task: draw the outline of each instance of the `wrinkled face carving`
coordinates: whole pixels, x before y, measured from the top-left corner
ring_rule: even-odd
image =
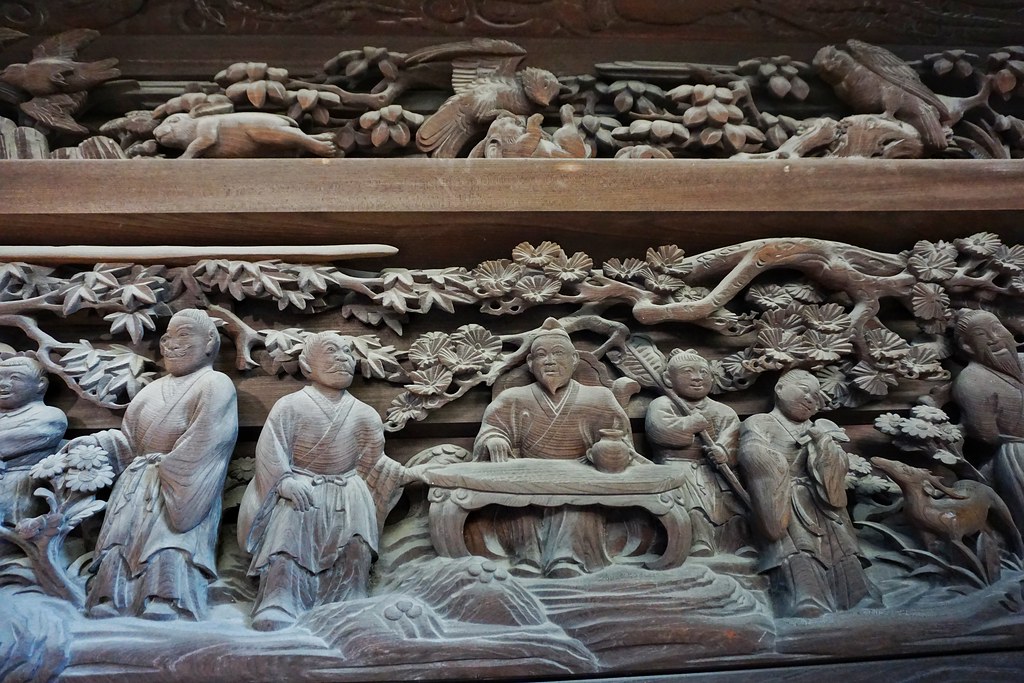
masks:
[[[12,411],[20,409],[29,403],[40,398],[46,390],[46,379],[39,379],[36,374],[25,364],[12,364],[10,365],[0,366],[0,410]]]
[[[570,341],[556,336],[548,335],[540,337],[535,341],[527,358],[527,364],[536,380],[550,393],[554,392],[568,384],[576,367],[579,357]]]
[[[172,318],[165,334],[161,337],[160,344],[161,352],[167,369],[172,375],[181,376],[189,374],[212,362],[210,355],[214,342],[201,329],[195,322],[185,318]]]
[[[820,385],[817,379],[809,373],[802,371],[791,371],[782,377],[776,387],[776,404],[784,415],[794,421],[801,422],[810,418],[816,414],[821,406],[821,398]]]
[[[356,364],[352,351],[350,342],[338,335],[331,335],[319,343],[316,348],[311,350],[303,370],[309,379],[315,383],[337,390],[348,388],[353,380]]]
[[[667,373],[670,384],[676,393],[683,398],[693,401],[705,398],[711,391],[713,384],[713,377],[709,366],[704,360],[687,360],[676,363],[670,363]]]
[[[995,316],[980,315],[970,325],[963,335],[962,343],[970,356],[984,365],[1019,378],[1021,370],[1017,356],[1015,339],[1006,327],[1001,324]]]

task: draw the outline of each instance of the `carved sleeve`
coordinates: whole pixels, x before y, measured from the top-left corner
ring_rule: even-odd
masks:
[[[646,433],[651,442],[656,446],[675,448],[685,448],[691,446],[697,433],[692,426],[693,420],[689,417],[680,415],[667,397],[659,397],[651,403],[646,416],[645,425]],[[736,434],[738,437],[738,424]]]
[[[775,448],[770,439],[771,432],[767,425],[756,420],[757,415],[745,422],[741,430],[739,450],[739,463],[746,478],[752,506],[752,524],[759,534],[769,541],[779,540],[787,531],[792,512],[791,499],[791,484],[788,471],[788,461],[784,454]]]
[[[0,439],[0,460],[9,460],[24,454],[40,451],[47,448],[51,448],[56,451],[67,427],[67,419],[63,412],[55,408],[44,406],[32,411],[32,418],[21,424],[4,429]]]
[[[967,434],[985,443],[994,444],[1000,442],[1000,431],[998,423],[1000,412],[999,397],[996,391],[985,391],[991,381],[979,373],[973,371],[974,367],[970,366],[959,375],[953,385],[953,398],[962,411],[962,422]]]

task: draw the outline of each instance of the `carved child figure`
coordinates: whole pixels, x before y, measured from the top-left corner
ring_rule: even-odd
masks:
[[[656,460],[686,468],[690,476],[683,490],[690,515],[693,532],[693,556],[709,556],[719,552],[734,553],[746,544],[747,530],[743,507],[715,466],[724,464],[735,467],[740,428],[740,422],[735,410],[708,397],[714,383],[710,364],[694,350],[681,351],[677,349],[670,356],[663,380],[691,408],[688,415],[667,396],[658,397],[650,404],[646,418],[646,433]],[[706,444],[700,432],[705,432],[712,443]]]
[[[29,473],[31,467],[42,459],[58,450],[67,426],[67,419],[62,411],[42,402],[48,383],[45,370],[38,361],[27,357],[15,357],[0,361],[0,522],[12,523],[26,517],[34,516],[42,511],[37,504],[42,501],[33,495],[34,486]]]
[[[253,555],[249,573],[260,578],[259,592],[253,610],[253,627],[258,630],[274,630],[290,626],[300,614],[318,605],[367,597],[370,568],[377,554],[380,526],[404,485],[416,476],[384,454],[383,424],[376,411],[347,392],[356,368],[350,342],[335,333],[317,333],[307,339],[298,363],[312,385],[280,399],[271,410],[256,447],[256,473],[244,496],[239,514],[238,537],[241,547]]]
[[[86,607],[91,616],[137,615],[148,619],[203,618],[207,607],[208,581],[216,576],[215,552],[221,513],[221,501],[226,471],[237,439],[238,423],[235,388],[229,377],[212,369],[221,341],[214,321],[202,310],[189,309],[175,313],[159,343],[168,374],[143,388],[128,407],[120,430],[110,430],[75,439],[64,448],[65,453],[79,444],[97,445],[111,454],[114,468],[123,469],[111,492],[91,569],[95,574],[88,586]]]
[[[818,378],[804,370],[789,370],[778,381],[775,388],[775,408],[769,413],[754,415],[743,422],[740,438],[739,461],[747,479],[752,503],[752,526],[762,545],[760,571],[769,573],[778,616],[814,617],[829,612],[851,608],[874,591],[860,562],[858,541],[846,508],[845,478],[849,468],[849,459],[839,444],[849,439],[843,430],[827,419],[811,420],[822,404]]]

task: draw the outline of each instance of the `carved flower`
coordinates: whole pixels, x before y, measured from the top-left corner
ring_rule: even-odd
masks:
[[[862,390],[872,395],[882,396],[887,394],[890,386],[898,386],[898,381],[895,376],[888,372],[870,365],[861,360],[851,371],[853,384]]]
[[[852,343],[847,338],[840,335],[827,335],[810,329],[802,335],[798,351],[802,355],[813,360],[826,362],[839,360],[842,355],[852,353],[853,349]]]
[[[673,153],[665,147],[640,144],[623,147],[615,153],[615,159],[673,159]]]
[[[255,473],[255,457],[240,457],[232,460],[229,465],[228,472],[228,477],[240,482],[246,482],[251,480]]]
[[[915,438],[920,438],[924,439],[933,438],[939,438],[942,433],[932,422],[915,417],[912,417],[905,420],[901,425],[901,431],[906,435]]]
[[[536,247],[526,242],[522,242],[513,249],[512,255],[513,261],[521,265],[541,269],[553,262],[556,257],[565,256],[564,252],[558,244],[549,241],[545,241]]]
[[[771,149],[777,149],[783,145],[787,140],[801,129],[802,123],[794,118],[784,115],[774,115],[766,112],[762,112],[760,117],[761,127],[765,132],[766,140],[766,145]]]
[[[646,255],[646,261],[654,271],[667,274],[683,277],[690,273],[692,267],[686,261],[684,251],[675,245],[663,245],[656,249],[648,248]]]
[[[547,301],[552,297],[558,294],[561,288],[561,283],[546,276],[540,275],[523,277],[516,284],[514,288],[514,293],[518,296],[527,301],[533,303],[543,303]]]
[[[1024,273],[1024,245],[1015,245],[1011,246],[1001,245],[995,252],[992,258],[994,266],[1003,273],[1014,276]]]
[[[933,345],[918,344],[910,348],[907,354],[897,359],[896,370],[903,376],[913,379],[928,375],[935,379],[948,378],[948,372],[944,370],[939,362],[938,352]]]
[[[992,232],[980,232],[965,238],[956,239],[954,243],[959,250],[965,254],[977,257],[987,257],[993,255],[1002,245],[1000,238]]]
[[[675,290],[671,294],[672,300],[677,302],[694,301],[698,301],[710,295],[711,290],[705,287],[692,287],[684,284],[683,286]]]
[[[471,273],[480,287],[490,296],[501,296],[511,291],[515,284],[523,276],[523,269],[520,265],[506,259],[486,261],[478,265]]]
[[[83,470],[71,468],[65,473],[63,484],[67,489],[77,492],[94,492],[113,483],[114,474],[112,469],[108,464],[92,469]]]
[[[634,80],[614,81],[608,88],[608,95],[613,97],[613,106],[618,113],[625,113],[633,111],[642,114],[653,114],[658,112],[665,100],[666,92],[659,87],[652,84]]]
[[[799,352],[799,346],[800,336],[790,331],[772,328],[762,330],[758,333],[754,348],[755,352],[760,353],[769,367],[778,368],[794,363]]]
[[[850,471],[861,474],[872,474],[872,466],[867,460],[860,456],[855,454],[848,454],[849,466]]]
[[[949,418],[947,414],[940,409],[932,406],[920,405],[914,407],[910,410],[913,417],[922,419],[937,424],[947,422]]]
[[[929,282],[943,282],[955,274],[957,265],[955,257],[956,251],[951,254],[946,251],[930,250],[920,252],[915,248],[908,260],[908,266],[911,272],[919,279]]]
[[[946,443],[955,444],[963,441],[964,438],[962,430],[956,425],[947,422],[936,425],[940,433],[940,440]]]
[[[749,365],[754,358],[754,352],[750,349],[745,349],[742,351],[725,356],[721,361],[723,369],[731,378],[741,377],[750,373]]]
[[[215,76],[215,81],[225,89],[225,95],[235,104],[249,104],[258,109],[263,108],[268,102],[272,105],[284,105],[289,95],[284,85],[289,79],[288,71],[282,68],[270,67],[265,63],[249,62],[233,64]]]
[[[951,466],[955,465],[962,460],[961,458],[955,454],[945,449],[937,449],[932,455],[933,459],[946,465]]]
[[[783,308],[793,303],[793,297],[780,286],[775,284],[757,284],[750,287],[746,296],[747,301],[763,310],[769,310]]]
[[[451,342],[458,345],[467,345],[481,352],[488,361],[495,359],[501,352],[502,341],[482,326],[475,324],[469,324],[461,327],[451,335]]]
[[[33,466],[30,471],[31,477],[38,479],[50,479],[64,472],[67,466],[67,463],[62,454],[54,454],[44,458]]]
[[[643,119],[633,121],[627,126],[622,126],[614,129],[611,134],[614,139],[625,142],[645,143],[657,146],[680,147],[690,139],[690,131],[681,123],[663,119],[649,120]]]
[[[109,460],[107,451],[101,447],[89,444],[77,445],[69,451],[67,459],[70,466],[82,470],[88,470],[100,468],[109,464]]]
[[[866,332],[864,338],[870,355],[877,360],[891,360],[906,355],[910,350],[909,344],[900,336],[885,328],[880,328]]]
[[[923,58],[924,64],[931,69],[936,76],[944,76],[949,75],[958,79],[968,78],[974,71],[974,65],[979,59],[979,54],[969,53],[962,49],[951,49],[938,53],[926,54]]]
[[[782,289],[792,297],[797,302],[812,304],[821,302],[823,298],[821,293],[813,283],[806,281],[798,281],[782,285]]]
[[[830,399],[830,407],[835,408],[846,404],[850,396],[849,384],[845,374],[841,368],[834,365],[829,365],[813,372],[819,382],[821,391]]]
[[[671,275],[663,273],[653,273],[644,279],[644,286],[651,291],[662,294],[672,294],[678,289],[685,286],[685,283],[680,279]]]
[[[625,282],[630,280],[641,279],[650,275],[651,273],[650,269],[645,262],[635,258],[628,258],[622,261],[616,258],[612,258],[604,263],[602,267],[604,274],[611,278]]]
[[[580,130],[585,140],[597,154],[612,155],[623,145],[613,137],[612,132],[622,126],[616,118],[587,114],[580,119]]]
[[[444,393],[453,381],[453,373],[438,364],[420,371],[411,372],[409,376],[414,383],[406,387],[408,391],[421,396],[436,396]]]
[[[808,326],[812,329],[831,334],[848,332],[852,325],[852,319],[839,304],[830,303],[819,306],[807,306],[800,309],[800,314]]]
[[[1017,276],[1011,280],[1010,285],[1011,290],[1018,294],[1024,294],[1024,276]]]
[[[449,335],[442,332],[428,332],[417,339],[410,347],[408,354],[409,358],[417,368],[423,369],[432,367],[438,364],[441,352],[449,345]]]
[[[902,433],[901,429],[905,418],[895,413],[885,413],[876,417],[874,424],[875,428],[881,432],[891,436],[898,436]]]
[[[351,88],[368,75],[375,76],[377,71],[385,78],[392,81],[398,78],[399,71],[405,64],[405,54],[389,52],[386,48],[367,46],[360,49],[350,50],[341,52],[327,61],[323,67],[326,83],[333,84],[344,83]]]
[[[867,474],[856,479],[856,489],[859,491],[869,495],[884,492],[899,494],[901,489],[896,484],[887,478],[882,477],[872,474]]]
[[[803,77],[810,74],[810,68],[808,64],[794,60],[787,55],[768,58],[757,58],[743,61],[738,64],[739,73],[744,75],[754,84],[763,86],[778,99],[783,99],[788,96],[797,101],[804,101],[810,93],[810,87]]]
[[[912,290],[912,305],[915,316],[924,320],[944,320],[950,313],[949,309],[950,299],[944,289],[939,285],[929,282],[916,284]]]
[[[439,356],[440,362],[448,369],[455,374],[475,373],[486,369],[489,360],[482,351],[470,345],[462,344],[453,349],[449,347],[442,350]]]
[[[554,279],[567,283],[576,283],[581,282],[589,276],[594,262],[584,252],[577,252],[568,258],[562,252],[544,267],[545,274]]]
[[[1009,100],[1012,96],[1024,94],[1024,46],[1008,46],[988,55],[987,60],[988,74],[993,77],[993,87],[1005,100]]]
[[[359,117],[358,121],[360,128],[369,133],[371,142],[374,147],[381,147],[389,141],[393,141],[399,147],[407,147],[414,137],[413,133],[425,120],[424,116],[404,109],[401,105],[392,104],[378,110],[366,112]]]
[[[427,412],[423,405],[423,400],[418,396],[406,392],[401,394],[394,399],[387,411],[386,417],[388,422],[392,424],[403,424],[411,420],[421,420],[426,417]]]
[[[766,139],[765,134],[756,127],[743,123],[744,117],[743,111],[737,105],[741,92],[714,85],[681,85],[668,92],[678,109],[683,111],[682,122],[690,131],[691,136],[687,146],[699,149],[718,149],[730,155],[739,152],[757,152]],[[744,83],[742,87],[744,91],[748,88]]]
[[[758,329],[773,328],[783,330],[787,330],[796,333],[800,333],[804,332],[806,328],[801,313],[802,306],[797,305],[789,305],[789,306],[766,311],[761,314],[757,322]]]

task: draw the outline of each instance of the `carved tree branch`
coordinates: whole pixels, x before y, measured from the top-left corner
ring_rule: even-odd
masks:
[[[252,358],[252,351],[256,346],[265,343],[262,335],[246,323],[229,309],[219,306],[211,306],[208,310],[209,316],[225,322],[225,331],[234,343],[236,351],[236,367],[240,370],[247,370],[259,366]]]

